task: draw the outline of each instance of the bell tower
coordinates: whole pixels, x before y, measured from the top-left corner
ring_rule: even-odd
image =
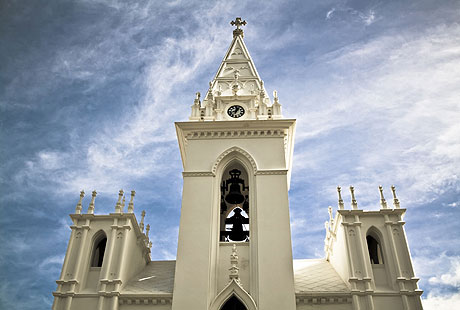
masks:
[[[183,167],[183,192],[172,310],[199,309],[295,310],[295,298],[288,195],[294,141],[295,119],[283,119],[277,92],[273,91],[273,104],[269,97],[243,40],[244,33],[242,27],[247,23],[239,18],[230,23],[235,27],[231,44],[203,99],[200,93],[196,94],[189,121],[175,123]]]

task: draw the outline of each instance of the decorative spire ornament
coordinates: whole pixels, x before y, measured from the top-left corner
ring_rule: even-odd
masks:
[[[131,192],[131,196],[130,201],[128,205],[128,213],[133,213],[134,211],[134,206],[133,202],[135,195],[136,192],[133,189]]]
[[[382,209],[387,209],[387,205],[386,201],[384,197],[383,191],[383,187],[381,186],[379,186],[380,198],[380,204]]]
[[[338,206],[340,210],[343,210],[344,208],[344,204],[341,194],[341,187],[339,186],[337,186],[338,198]]]
[[[125,195],[123,195],[121,207],[121,213],[124,213],[125,201]]]
[[[81,190],[80,195],[79,201],[78,202],[76,206],[75,214],[81,214],[82,208],[82,200],[85,195],[85,194],[84,190]]]
[[[119,197],[115,207],[115,213],[121,213],[121,203],[123,196],[124,193],[122,189],[119,192]]]
[[[332,227],[334,222],[332,208],[333,207],[329,206],[328,209],[329,218],[330,228]]]
[[[396,195],[395,186],[393,185],[392,184],[391,188],[393,196],[393,206],[394,204],[395,208],[399,208],[398,209],[400,208],[400,204],[399,200]]]
[[[236,17],[235,21],[231,21],[230,23],[232,26],[236,26],[236,28],[233,32],[233,36],[234,38],[238,36],[244,37],[244,34],[243,29],[242,29],[239,27],[244,26],[248,23],[246,21],[241,19],[241,17]]]
[[[93,190],[90,204],[89,205],[87,213],[90,214],[94,214],[95,206],[95,199],[97,194],[96,190]]]
[[[141,232],[144,232],[144,220],[146,213],[144,209],[141,214],[141,219],[140,223],[139,227],[140,225]]]
[[[357,201],[356,201],[354,193],[354,187],[352,186],[350,186],[350,189],[352,201],[351,200],[352,209],[358,209]]]
[[[145,234],[147,238],[148,240],[149,238],[149,236],[150,226],[151,225],[147,224],[146,229],[146,233]]]
[[[239,274],[238,262],[238,258],[236,244],[233,244],[232,251],[231,255],[230,256],[231,267],[229,269],[230,272],[229,277],[230,281],[234,280],[238,283],[240,283]]]

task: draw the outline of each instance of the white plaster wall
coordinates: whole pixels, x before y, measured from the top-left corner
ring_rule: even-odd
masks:
[[[237,146],[249,153],[256,161],[259,169],[286,169],[286,164],[284,154],[284,138],[264,138],[232,139],[227,139],[188,140],[186,148],[187,155],[185,167],[185,171],[210,171],[217,158],[225,151],[233,146]]]
[[[347,250],[345,235],[345,228],[341,225],[342,219],[339,214],[337,226],[339,226],[337,230],[336,239],[333,244],[332,252],[330,258],[330,262],[331,264],[345,283],[350,286],[348,280],[350,275],[349,260]]]
[[[194,309],[207,309],[209,304],[210,274],[213,265],[211,263],[211,253],[213,245],[211,233],[212,228],[210,224],[213,220],[212,214],[213,180],[213,176],[207,177],[185,177],[183,185],[183,197],[181,211],[180,228],[179,235],[174,288],[173,309],[190,309],[192,304]]]
[[[259,175],[256,177],[257,189],[257,214],[258,262],[259,308],[267,310],[286,309],[284,310],[295,309],[293,266],[289,214],[287,183],[286,175]]]

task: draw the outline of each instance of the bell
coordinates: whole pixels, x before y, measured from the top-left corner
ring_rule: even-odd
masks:
[[[241,175],[241,171],[237,170],[238,169],[234,169],[228,172],[231,176],[231,178],[227,181],[226,185],[230,184],[230,188],[229,192],[225,197],[225,201],[226,201],[231,204],[238,204],[243,203],[245,199],[242,193],[241,194],[240,184],[244,185],[244,181],[238,177]]]
[[[239,204],[243,202],[245,200],[243,195],[240,190],[240,186],[238,183],[234,183],[230,185],[230,192],[226,195],[225,199],[228,203],[233,204]]]

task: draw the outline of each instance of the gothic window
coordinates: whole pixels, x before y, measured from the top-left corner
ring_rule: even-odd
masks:
[[[229,166],[224,172],[221,185],[220,220],[220,242],[245,242],[249,241],[249,195],[248,176],[244,168],[239,163],[235,163]]]
[[[229,299],[228,299],[226,303],[219,309],[221,310],[247,310],[247,309],[241,301],[234,295]]]
[[[107,239],[104,233],[100,233],[100,235],[95,239],[91,262],[91,267],[102,267],[103,260],[107,241]]]
[[[370,235],[367,235],[366,238],[371,264],[383,264],[383,259],[381,246],[377,239]]]

